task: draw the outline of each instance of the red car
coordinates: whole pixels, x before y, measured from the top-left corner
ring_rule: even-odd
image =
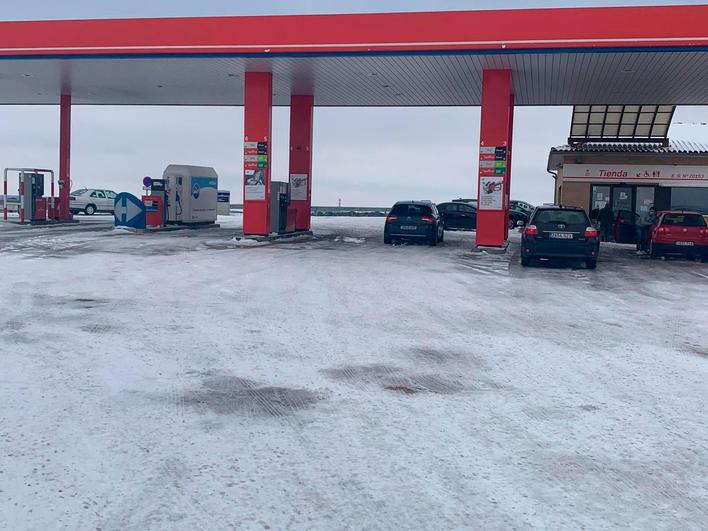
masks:
[[[693,258],[700,257],[704,259],[708,258],[708,227],[704,218],[700,213],[689,211],[661,211],[656,224],[650,228],[648,253],[653,257],[669,254],[676,254],[685,255]]]

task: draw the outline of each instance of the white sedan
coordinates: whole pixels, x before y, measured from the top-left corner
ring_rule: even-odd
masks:
[[[88,215],[92,215],[98,212],[114,214],[114,201],[117,194],[113,191],[100,189],[80,189],[71,193],[70,198],[70,209],[73,214],[84,213]]]

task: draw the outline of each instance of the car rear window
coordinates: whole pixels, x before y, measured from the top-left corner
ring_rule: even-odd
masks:
[[[534,223],[545,224],[561,223],[569,225],[589,225],[589,221],[584,211],[562,210],[541,210],[536,215],[534,219]]]
[[[661,224],[666,225],[688,227],[702,227],[706,225],[703,217],[695,214],[665,214]]]
[[[425,205],[409,204],[396,204],[393,208],[391,213],[396,215],[407,216],[417,216],[430,215],[432,212],[430,207]]]

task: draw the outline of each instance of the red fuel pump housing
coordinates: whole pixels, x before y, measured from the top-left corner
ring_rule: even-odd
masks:
[[[52,220],[56,220],[60,218],[59,202],[58,198],[53,198],[54,205],[52,205],[52,200],[50,199],[48,200],[48,204],[47,208],[48,212],[48,219]]]
[[[47,217],[47,206],[48,202],[47,198],[35,198],[35,203],[33,213],[30,221],[46,221]]]
[[[293,208],[288,208],[287,210],[286,233],[292,233],[296,231],[297,209]]]
[[[142,201],[145,205],[146,209],[146,226],[149,228],[162,228],[164,225],[165,214],[164,216],[164,204],[162,196],[152,195],[148,195],[146,196],[142,196]]]

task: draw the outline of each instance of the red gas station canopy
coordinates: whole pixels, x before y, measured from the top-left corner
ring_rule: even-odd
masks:
[[[511,68],[517,105],[618,104],[706,104],[708,98],[708,5],[688,6],[511,10],[341,15],[324,15],[8,22],[0,22],[0,104],[58,104],[60,93],[72,93],[74,104],[195,105],[242,105],[244,71],[273,71],[275,105],[288,105],[291,94],[314,94],[316,105],[343,106],[480,105],[481,73],[484,69]]]

